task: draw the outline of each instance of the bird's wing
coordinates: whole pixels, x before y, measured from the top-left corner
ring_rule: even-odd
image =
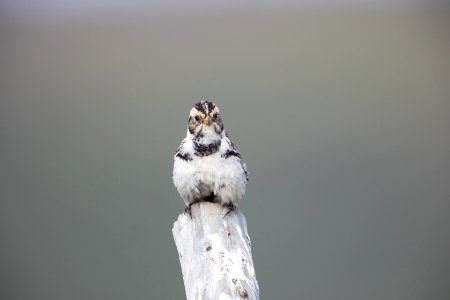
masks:
[[[245,175],[245,179],[247,183],[249,180],[249,173],[247,169],[246,163],[242,160],[242,157],[234,143],[232,142],[227,133],[226,133],[224,137],[225,140],[229,147],[224,148],[224,149],[221,154],[222,157],[225,158],[233,157],[237,157]]]
[[[192,157],[188,152],[184,151],[184,145],[186,142],[186,137],[181,143],[180,145],[175,152],[174,156],[175,158],[179,158],[185,161],[189,161],[192,160]]]

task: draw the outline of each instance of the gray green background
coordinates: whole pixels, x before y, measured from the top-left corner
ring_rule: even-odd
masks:
[[[0,27],[0,200],[0,298],[5,300],[40,299],[184,299],[184,287],[171,229],[184,204],[171,183],[172,156],[185,134],[188,111],[195,101],[213,98],[222,110],[225,127],[247,161],[251,178],[245,199],[238,205],[247,218],[257,276],[262,299],[342,299],[389,300],[450,299],[450,14],[447,6],[412,6],[374,7],[315,8],[284,10],[222,10],[184,14],[108,16],[40,22],[4,22]]]

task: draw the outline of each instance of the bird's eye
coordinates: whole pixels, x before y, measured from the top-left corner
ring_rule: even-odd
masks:
[[[195,119],[198,123],[200,121],[200,117],[199,116],[195,116]]]
[[[213,114],[213,119],[217,119],[218,118],[218,114],[216,113]]]

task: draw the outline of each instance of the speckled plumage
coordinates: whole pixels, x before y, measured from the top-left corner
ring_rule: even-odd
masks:
[[[227,205],[232,205],[238,201],[244,196],[248,179],[248,172],[240,154],[224,129],[219,109],[212,101],[202,101],[195,104],[192,108],[189,115],[187,134],[177,150],[174,157],[173,182],[180,195],[188,206],[194,202],[203,201],[215,201]]]

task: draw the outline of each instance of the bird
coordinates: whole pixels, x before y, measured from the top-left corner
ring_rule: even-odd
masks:
[[[235,204],[243,198],[249,179],[249,173],[241,155],[225,130],[219,108],[213,101],[201,101],[194,104],[189,113],[186,136],[174,154],[173,181],[175,187],[186,205],[186,211],[189,212],[192,205],[203,201],[214,202],[218,203],[232,211],[236,208]]]

